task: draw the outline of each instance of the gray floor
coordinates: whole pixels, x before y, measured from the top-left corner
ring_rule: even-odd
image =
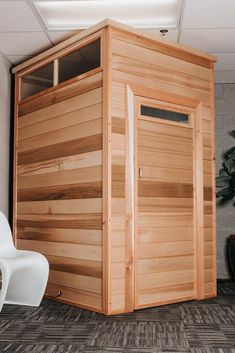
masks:
[[[188,302],[148,309],[140,310],[130,314],[108,317],[84,310],[47,300],[43,301],[39,308],[5,305],[0,317],[0,353],[75,353],[82,352],[91,353],[95,352],[100,353],[105,352],[128,353],[136,352],[143,353],[175,352],[188,353],[235,353],[235,282],[219,282],[218,298],[197,302]]]

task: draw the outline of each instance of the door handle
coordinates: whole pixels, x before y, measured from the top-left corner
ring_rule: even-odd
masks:
[[[140,168],[138,168],[138,176],[139,180],[142,179],[143,175],[142,169]]]

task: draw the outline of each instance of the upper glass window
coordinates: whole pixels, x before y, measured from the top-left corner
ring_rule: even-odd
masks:
[[[63,82],[77,76],[96,68],[100,66],[100,39],[99,39],[63,57],[59,58],[59,83]]]
[[[35,94],[40,92],[53,86],[53,63],[51,63],[41,68],[37,70],[36,70],[22,78],[21,89],[21,99],[24,99]]]
[[[166,110],[161,109],[149,106],[141,105],[141,115],[154,118],[166,120],[173,122],[188,123],[189,123],[189,115],[183,113]]]
[[[62,57],[58,58],[58,70],[54,70],[54,61],[38,69],[23,77],[21,81],[21,99],[24,99],[33,95],[40,92],[52,87],[57,84],[68,80],[74,77],[78,76],[87,72],[93,69],[100,67],[101,60],[100,57],[101,53],[100,46],[101,42],[100,38],[93,42],[86,45],[74,51],[69,54]]]

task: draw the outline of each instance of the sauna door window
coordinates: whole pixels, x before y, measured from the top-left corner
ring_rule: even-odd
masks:
[[[188,123],[189,123],[189,115],[184,113],[168,110],[166,110],[150,106],[142,105],[141,106],[141,115],[143,116],[147,116],[147,117],[159,119],[168,121],[169,122]]]

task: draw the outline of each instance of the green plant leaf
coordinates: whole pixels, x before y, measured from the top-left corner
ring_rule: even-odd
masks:
[[[229,187],[230,183],[231,177],[221,175],[221,176],[216,177],[216,186],[219,187]]]
[[[228,159],[232,158],[230,159],[235,159],[235,147],[230,148],[228,151],[226,151],[224,155],[226,156],[224,157]]]
[[[229,200],[230,199],[232,199],[235,195],[235,194],[232,188],[228,187],[226,187],[217,192],[216,196],[219,197],[225,198]]]
[[[230,174],[234,172],[235,172],[235,161],[231,159],[228,159],[224,161],[223,165],[227,173]]]

